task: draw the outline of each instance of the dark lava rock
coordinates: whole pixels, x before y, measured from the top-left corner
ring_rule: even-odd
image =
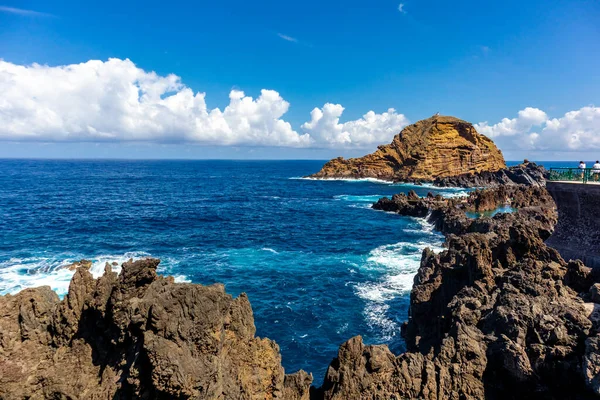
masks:
[[[382,199],[373,207],[408,215],[425,215],[447,234],[447,249],[437,254],[428,249],[424,250],[410,299],[409,319],[402,329],[408,352],[395,356],[384,346],[367,346],[356,336],[341,346],[338,357],[331,363],[322,389],[324,399],[573,399],[596,398],[600,393],[600,339],[597,335],[600,318],[597,305],[587,302],[590,296],[596,298],[596,288],[591,288],[599,279],[580,262],[565,262],[557,251],[544,243],[556,222],[556,209],[544,188],[516,186],[508,192],[506,187],[473,193],[469,198],[432,201],[431,197],[408,201],[408,196],[396,196],[391,200]],[[507,197],[522,206],[517,212],[476,219],[466,218],[465,211],[476,207],[488,208]]]
[[[114,274],[108,265],[103,276],[95,280],[85,268],[77,268],[67,295],[62,302],[48,286],[24,290],[17,294],[0,297],[0,399],[134,399],[200,398],[205,399],[308,399],[312,376],[302,372],[285,376],[278,347],[273,341],[256,337],[251,307],[244,293],[235,299],[226,294],[222,285],[203,286],[195,284],[174,283],[173,278],[157,276],[156,271],[159,260],[147,259],[123,264],[121,275]]]
[[[441,178],[436,179],[432,182],[437,186],[458,187],[496,187],[510,185],[545,186],[545,181],[546,171],[544,167],[535,163],[526,160],[521,164],[492,172],[488,171]]]

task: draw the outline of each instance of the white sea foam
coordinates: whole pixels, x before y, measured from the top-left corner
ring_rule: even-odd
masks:
[[[399,332],[398,324],[388,316],[389,302],[399,296],[404,295],[412,289],[414,277],[420,265],[422,251],[427,247],[436,252],[442,251],[442,236],[438,234],[429,241],[422,241],[415,243],[403,242],[378,247],[370,252],[364,267],[368,269],[382,270],[383,274],[380,280],[372,282],[366,282],[355,284],[356,295],[367,301],[363,313],[369,326],[378,330],[383,340],[389,340]]]
[[[42,286],[49,286],[62,298],[68,291],[69,284],[74,272],[62,267],[87,257],[68,255],[67,256],[49,257],[44,256],[23,258],[12,258],[7,261],[0,262],[0,294],[13,294],[26,288]],[[101,255],[89,258],[93,262],[90,271],[95,279],[103,274],[106,262],[111,266],[112,270],[118,273],[121,271],[121,264],[131,259],[137,259],[149,257],[149,253],[141,252],[129,252],[119,255]],[[156,272],[165,273],[169,271],[170,260],[163,260]],[[176,282],[189,282],[188,278],[182,274],[174,277]]]
[[[345,323],[339,327],[336,331],[338,334],[342,334],[342,333],[346,332],[349,326],[349,324],[347,323]]]
[[[462,197],[466,196],[474,189],[470,189],[459,187],[441,187],[428,183],[419,184],[407,183],[395,183],[391,186],[398,186],[415,189],[428,189],[432,192],[440,195],[447,198]]]
[[[265,247],[260,249],[263,251],[265,251],[270,252],[274,254],[279,254],[279,252],[271,248]]]
[[[470,191],[464,190],[460,190],[458,191],[446,192],[440,191],[438,192],[442,197],[449,198],[465,197],[469,195]]]
[[[350,208],[367,209],[371,209],[371,205],[370,204],[366,204],[362,203],[364,204],[351,204],[347,206]]]
[[[191,283],[192,281],[187,276],[183,275],[174,275],[173,277],[175,282],[180,283]]]
[[[434,229],[435,227],[433,223],[429,222],[433,211],[429,211],[425,218],[416,218],[418,223],[420,224],[422,232],[424,232],[430,234],[434,234]]]
[[[394,183],[388,180],[384,180],[375,178],[325,178],[303,177],[291,177],[288,179],[299,180],[325,181],[332,181],[357,182],[355,183],[362,182],[366,182],[384,184],[389,185]]]

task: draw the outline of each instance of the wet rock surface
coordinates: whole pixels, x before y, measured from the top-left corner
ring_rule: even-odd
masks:
[[[433,181],[433,185],[445,187],[475,187],[486,188],[523,185],[526,186],[545,186],[545,179],[547,172],[544,167],[524,159],[524,163],[495,171],[484,171],[448,177],[438,178]]]
[[[24,290],[16,295],[0,296],[0,399],[46,398],[65,399],[201,398],[209,399],[307,399],[312,377],[302,371],[285,376],[278,347],[272,340],[256,337],[251,307],[244,293],[235,299],[226,294],[222,285],[203,286],[194,284],[174,283],[173,278],[157,276],[156,270],[159,260],[148,259],[123,263],[121,275],[115,274],[107,264],[104,276],[95,280],[85,268],[77,268],[67,295],[62,302],[48,286]]]
[[[482,399],[576,399],[595,398],[600,394],[598,318],[597,290],[598,274],[578,261],[565,262],[555,250],[544,243],[552,232],[557,216],[551,197],[540,187],[505,187],[472,193],[468,199],[415,198],[414,194],[400,195],[378,201],[374,208],[415,216],[427,216],[447,237],[446,250],[436,254],[426,248],[411,292],[410,317],[401,330],[409,351],[396,357],[384,346],[365,346],[359,336],[341,346],[338,357],[330,366],[323,387],[324,399]],[[488,208],[507,199],[520,208],[515,212],[476,219],[467,218],[464,211],[478,207]]]
[[[476,131],[472,124],[454,117],[444,116],[434,116],[406,127],[394,138],[391,144],[378,146],[378,151],[360,158],[345,159],[340,157],[332,160],[325,164],[322,169],[310,177],[317,178],[375,178],[393,181],[431,181],[437,178],[451,177],[485,171],[497,171],[506,167],[504,159],[500,151],[490,139]]]

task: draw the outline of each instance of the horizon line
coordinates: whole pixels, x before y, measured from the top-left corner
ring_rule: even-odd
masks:
[[[19,160],[30,161],[328,161],[333,158],[323,159],[299,158],[133,158],[111,157],[26,157],[0,157],[0,161],[15,161]],[[576,164],[582,159],[572,160],[539,160],[527,159],[528,161],[537,163],[546,162],[572,162]],[[525,160],[505,160],[505,162],[517,162],[521,163]]]

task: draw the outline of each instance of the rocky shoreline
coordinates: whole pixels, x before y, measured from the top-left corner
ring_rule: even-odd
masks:
[[[55,399],[145,399],[190,398],[213,399],[308,399],[312,376],[302,371],[285,376],[278,347],[272,340],[256,337],[251,305],[244,293],[235,299],[225,293],[223,285],[206,286],[174,282],[173,278],[158,276],[155,271],[160,261],[155,258],[125,262],[118,276],[107,263],[103,276],[95,280],[85,266],[76,269],[68,293],[62,301],[49,287],[39,287],[0,297],[0,399],[50,398]]]
[[[418,198],[414,193],[379,200],[372,208],[414,216],[424,216],[447,236],[447,249],[439,254],[426,250],[411,293],[410,316],[402,331],[409,351],[399,356],[392,356],[386,348],[360,347],[364,354],[382,350],[390,361],[384,373],[367,374],[362,371],[354,372],[344,363],[334,370],[347,374],[342,385],[334,380],[329,398],[350,398],[353,391],[348,382],[354,387],[368,387],[382,398],[408,398],[569,399],[595,398],[600,394],[598,340],[597,293],[599,274],[577,261],[565,262],[555,250],[545,245],[543,241],[551,235],[557,216],[552,199],[544,188],[527,186],[506,186],[472,193],[467,199]],[[517,211],[478,219],[467,218],[465,211],[489,210],[505,202],[508,197]]]
[[[408,351],[396,356],[385,345],[365,345],[359,336],[342,344],[319,388],[311,386],[314,378],[303,370],[286,376],[277,344],[267,338],[256,338],[251,306],[245,294],[233,299],[221,285],[206,286],[174,282],[173,278],[156,275],[159,260],[149,259],[125,262],[118,276],[107,263],[104,276],[94,280],[83,261],[77,265],[68,293],[62,301],[46,286],[0,297],[0,399],[49,398],[90,399],[168,398],[239,399],[580,399],[600,397],[600,273],[584,266],[580,261],[564,261],[554,249],[545,244],[558,218],[553,200],[541,185],[505,184],[494,188],[474,191],[466,198],[447,199],[431,195],[420,199],[414,192],[381,199],[372,208],[427,219],[446,235],[446,250],[437,254],[426,248],[411,292],[409,320],[401,327]],[[491,217],[469,218],[466,212],[491,210],[508,202],[516,211]]]

